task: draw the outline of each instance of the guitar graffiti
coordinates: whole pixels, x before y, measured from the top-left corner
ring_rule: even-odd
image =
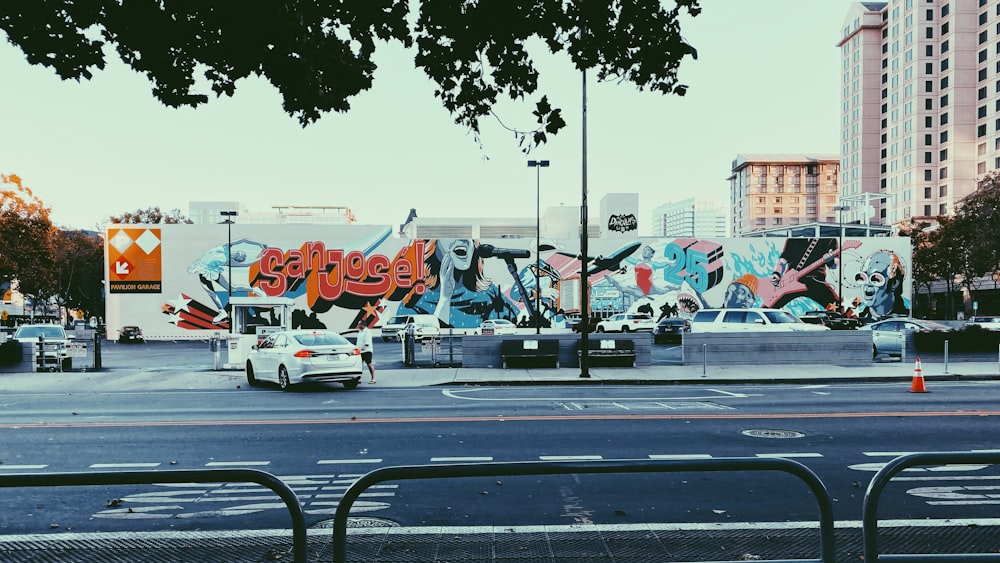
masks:
[[[763,307],[779,307],[798,296],[809,293],[811,288],[802,280],[819,267],[828,263],[839,256],[843,250],[860,248],[861,241],[844,241],[843,245],[825,253],[818,259],[813,262],[803,266],[786,270],[778,277],[759,277],[756,292],[761,299]],[[813,279],[813,281],[824,284],[833,298],[833,302],[838,302],[840,298],[824,281]],[[803,255],[803,260],[807,257],[815,246],[814,241],[811,247],[807,248]],[[821,305],[827,305],[818,299],[816,300]]]

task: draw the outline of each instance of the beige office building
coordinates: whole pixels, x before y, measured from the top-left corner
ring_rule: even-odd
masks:
[[[738,237],[756,231],[817,222],[835,223],[842,219],[835,208],[839,205],[838,197],[839,157],[834,154],[821,155],[779,154],[738,154],[733,161],[729,178],[731,207],[730,235]]]
[[[840,183],[844,199],[852,208],[845,220],[876,220],[892,225],[954,213],[956,202],[976,189],[978,180],[989,171],[1000,169],[1000,40],[1000,0],[893,0],[889,2],[859,2],[849,7],[838,46],[841,51],[841,154]]]

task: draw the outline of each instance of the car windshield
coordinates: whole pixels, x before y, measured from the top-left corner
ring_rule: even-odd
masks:
[[[785,311],[767,311],[763,314],[768,318],[770,322],[776,324],[793,323],[801,323],[802,321],[796,317]]]
[[[924,330],[939,331],[948,331],[953,330],[949,326],[934,322],[928,321],[921,321],[921,326],[922,324]]]
[[[342,336],[336,333],[326,332],[301,334],[293,336],[296,341],[304,346],[326,346],[350,344],[350,342]]]
[[[397,317],[392,317],[387,324],[405,324],[407,320],[407,316],[395,316]]]
[[[37,338],[40,336],[44,336],[44,338],[65,339],[66,337],[62,328],[57,326],[31,327],[25,326],[27,327],[20,327],[15,333],[14,338]]]

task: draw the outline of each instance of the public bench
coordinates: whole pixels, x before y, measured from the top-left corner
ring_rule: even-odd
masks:
[[[557,368],[559,367],[559,341],[548,339],[506,339],[501,342],[501,352],[503,369],[510,367],[512,362],[519,365],[530,364],[533,368],[541,364]]]
[[[630,339],[612,339],[592,338],[588,340],[587,352],[592,365],[619,366],[624,364],[634,368],[636,356],[635,343]],[[582,356],[582,352],[578,350],[578,355]]]

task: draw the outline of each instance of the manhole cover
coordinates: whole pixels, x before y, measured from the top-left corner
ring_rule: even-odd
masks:
[[[741,432],[741,434],[750,437],[780,439],[797,438],[801,438],[805,436],[805,434],[796,431],[777,429],[749,429]]]
[[[397,523],[391,520],[381,518],[365,517],[348,517],[347,528],[377,528],[398,527]],[[310,529],[328,529],[333,527],[334,519],[331,519],[318,522],[310,527]]]

